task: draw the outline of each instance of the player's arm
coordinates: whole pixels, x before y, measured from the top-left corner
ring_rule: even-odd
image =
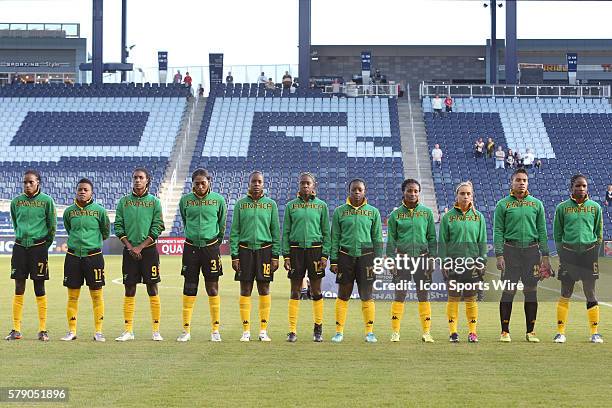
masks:
[[[427,222],[426,239],[428,243],[428,251],[430,257],[435,257],[437,253],[437,239],[436,234],[435,223],[433,214],[433,210],[429,210],[428,215]]]
[[[64,227],[67,233],[70,234],[71,227],[70,222],[71,220],[68,212],[67,209],[64,212],[62,217],[63,221]]]
[[[185,203],[186,199],[185,197],[187,196],[183,195],[179,201],[179,212],[183,226],[184,229],[186,225],[186,207]]]
[[[333,214],[332,218],[331,235],[331,249],[330,253],[331,267],[332,272],[335,273],[337,272],[337,267],[339,247],[340,235],[340,221],[339,223],[340,212],[337,208]]]
[[[374,253],[375,257],[381,257],[383,254],[383,248],[382,225],[381,216],[378,209],[375,209],[374,215],[374,219],[371,228],[371,239],[374,246]]]
[[[101,213],[100,216],[99,223],[103,241],[109,238],[110,234],[110,222],[107,211],[103,208]]]
[[[162,209],[161,202],[159,199],[155,199],[154,202],[152,222],[149,231],[148,237],[152,241],[147,244],[149,245],[155,241],[161,234],[165,229],[165,225],[164,225]]]
[[[321,230],[323,239],[322,248],[322,257],[320,263],[322,268],[326,267],[327,261],[330,257],[331,243],[330,231],[329,216],[329,212],[327,204],[324,204],[324,207],[321,213]]]
[[[16,232],[17,228],[17,223],[16,204],[16,200],[12,200],[11,203],[10,207],[10,211],[13,228]]]
[[[503,255],[504,242],[505,224],[505,210],[502,202],[498,202],[495,209],[494,216],[494,226],[493,230],[494,246],[494,250],[497,262],[497,269],[501,271],[505,270],[505,261]]]
[[[272,272],[277,270],[279,265],[280,243],[280,227],[278,207],[275,201],[273,201],[272,206],[271,218],[270,227],[270,231],[272,239],[272,261],[271,266]]]
[[[483,215],[481,213],[480,221],[480,225],[478,237],[479,252],[480,258],[481,256],[486,264],[488,252],[487,244],[488,244],[487,236],[486,221]]]
[[[443,216],[439,228],[439,234],[438,241],[439,245],[438,252],[438,256],[443,259],[446,257],[447,250],[446,246],[450,240],[450,234],[447,216]]]
[[[57,228],[57,213],[54,202],[50,197],[47,206],[47,213],[46,218],[48,233],[46,246],[49,247],[51,246],[54,240]]]
[[[240,212],[239,201],[234,204],[234,207],[232,221],[230,232],[230,252],[232,261],[234,267],[234,262],[238,262],[239,245],[240,239],[240,220],[241,216]]]
[[[131,248],[131,244],[129,242],[125,233],[124,225],[123,203],[124,199],[122,197],[117,205],[115,216],[114,228],[116,237],[129,249]]]
[[[218,226],[219,232],[218,237],[219,243],[222,243],[225,234],[227,219],[227,204],[224,197],[223,197],[220,207],[218,211]]]
[[[561,249],[563,237],[564,229],[564,218],[562,205],[558,205],[556,208],[554,217],[553,226],[553,237],[558,254]]]
[[[594,233],[597,238],[597,244],[600,245],[603,241],[603,221],[602,210],[601,206],[598,206],[597,209],[594,222]]]
[[[397,222],[395,217],[394,217],[392,212],[389,216],[387,222],[387,240],[385,254],[389,257],[394,257],[396,249],[397,233]]]
[[[536,220],[536,224],[538,236],[538,239],[540,247],[540,251],[543,256],[547,258],[549,254],[547,230],[545,214],[545,210],[542,202],[539,202]]]
[[[292,225],[291,222],[291,218],[289,209],[287,205],[285,205],[285,210],[284,214],[282,238],[282,253],[284,260],[286,266],[289,258],[290,250],[290,241],[289,237],[291,230]]]

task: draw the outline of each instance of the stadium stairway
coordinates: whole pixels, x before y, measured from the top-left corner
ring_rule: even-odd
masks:
[[[167,228],[162,235],[166,236],[170,235],[177,211],[180,198],[183,193],[183,188],[189,177],[189,173],[191,161],[202,122],[207,99],[205,97],[198,100],[194,98],[189,105],[189,112],[181,126],[181,134],[185,135],[190,119],[191,121],[190,129],[185,138],[181,136],[177,138],[160,190],[160,199],[162,203],[164,214],[164,222]]]
[[[438,210],[428,148],[422,108],[419,102],[415,102],[410,98],[398,98],[398,111],[403,163],[404,178],[417,178],[421,184],[422,192],[421,197],[423,203],[434,211],[435,220],[437,218]]]

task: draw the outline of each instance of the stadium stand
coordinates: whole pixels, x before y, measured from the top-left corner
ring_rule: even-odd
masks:
[[[297,191],[297,178],[300,172],[309,171],[316,173],[319,184],[318,195],[328,202],[331,211],[346,199],[348,179],[363,177],[368,183],[368,197],[385,218],[399,201],[399,190],[403,177],[398,115],[396,98],[374,97],[347,98],[324,94],[319,90],[298,89],[295,93],[279,89],[268,91],[255,84],[237,84],[227,87],[224,83],[212,91],[207,102],[202,125],[191,165],[191,171],[198,167],[204,167],[212,171],[214,188],[228,199],[230,218],[234,203],[246,192],[248,174],[254,170],[262,170],[266,177],[266,187],[270,196],[278,202],[281,220],[285,203],[294,197]],[[173,235],[180,235],[183,229],[178,214],[173,226]],[[190,189],[190,182],[185,184],[185,193]]]
[[[75,84],[74,86],[58,85],[12,85],[0,87],[0,168],[4,181],[0,186],[0,199],[11,199],[22,191],[22,173],[30,167],[41,172],[43,190],[54,198],[57,204],[72,204],[76,182],[82,177],[88,177],[94,182],[96,199],[108,209],[114,209],[118,199],[131,190],[130,173],[136,166],[145,166],[153,174],[152,193],[157,192],[178,134],[188,109],[187,100],[190,91],[182,86],[110,84],[99,85]]]
[[[440,117],[433,117],[430,98],[423,98],[423,107],[429,150],[436,143],[441,144],[445,157],[442,168],[432,167],[439,210],[452,206],[454,198],[454,185],[463,180],[471,180],[475,186],[476,205],[487,217],[489,237],[492,238],[492,216],[496,203],[508,189],[511,170],[494,170],[494,160],[475,159],[473,153],[474,139],[492,137],[498,145],[525,153],[529,147],[544,164],[541,170],[530,169],[530,192],[543,201],[546,207],[549,236],[552,236],[552,223],[555,205],[568,198],[570,176],[578,171],[588,176],[590,181],[590,197],[600,203],[604,201],[606,186],[611,183],[612,175],[609,158],[612,154],[612,109],[607,99],[549,98],[456,98],[454,112]],[[604,239],[612,239],[612,210],[602,205],[604,214]]]

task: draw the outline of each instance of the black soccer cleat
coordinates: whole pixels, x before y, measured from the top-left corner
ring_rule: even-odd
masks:
[[[287,342],[289,342],[293,343],[297,341],[297,337],[296,333],[292,332],[289,332],[287,336]]]
[[[11,331],[8,336],[5,337],[5,340],[10,341],[14,340],[18,340],[22,338],[22,336],[21,332],[15,330],[11,330]]]
[[[322,328],[322,324],[316,324],[315,322],[314,326],[313,335],[313,341],[316,342],[323,342]]]

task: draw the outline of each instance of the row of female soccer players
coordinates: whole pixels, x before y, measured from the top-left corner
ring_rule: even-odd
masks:
[[[361,299],[366,342],[377,342],[374,332],[375,306],[372,298],[374,257],[383,256],[381,218],[378,210],[367,202],[365,181],[357,179],[350,181],[347,201],[334,210],[330,231],[327,204],[317,197],[315,176],[310,173],[300,174],[297,198],[286,204],[281,242],[277,204],[264,194],[264,175],[254,171],[249,177],[248,193],[235,204],[230,237],[232,267],[240,284],[240,315],[243,326],[241,341],[250,341],[251,292],[255,281],[259,295],[259,341],[270,341],[267,331],[271,304],[270,285],[282,254],[291,283],[288,342],[295,342],[300,291],[305,275],[310,279],[314,320],[313,341],[322,342],[323,307],[321,283],[329,259],[338,285],[333,342],[342,342],[349,299],[356,281]],[[386,255],[404,254],[410,257],[426,257],[435,253],[439,243],[438,256],[456,258],[486,258],[486,229],[484,216],[474,207],[474,190],[470,182],[457,185],[455,206],[443,217],[437,240],[432,211],[420,202],[420,183],[408,178],[401,184],[402,202],[389,216]],[[528,174],[519,168],[512,176],[510,194],[499,201],[495,211],[494,239],[497,264],[503,279],[524,284],[527,342],[539,342],[534,332],[537,310],[537,282],[550,272],[543,203],[528,193]],[[220,301],[217,282],[223,273],[219,248],[225,230],[227,207],[223,196],[211,190],[211,177],[205,169],[198,169],[192,175],[193,191],[180,199],[180,210],[186,237],[181,273],[184,277],[183,302],[183,330],[177,341],[190,341],[191,318],[201,273],[204,277],[210,308],[212,341],[220,341]],[[150,300],[153,340],[160,340],[160,303],[157,286],[160,281],[159,258],[154,242],[164,229],[160,201],[149,193],[150,175],[146,169],[138,168],[132,173],[133,191],[119,200],[116,211],[115,232],[124,245],[122,269],[124,287],[124,331],[116,341],[134,340],[133,319],[137,283],[145,283]],[[601,207],[588,198],[586,178],[579,174],[570,179],[571,197],[556,208],[554,237],[561,262],[559,276],[563,288],[557,307],[558,332],[554,342],[564,342],[569,299],[577,280],[582,280],[585,293],[592,341],[598,343],[603,341],[597,330],[599,315],[594,283],[598,277],[597,250],[602,238]],[[29,169],[24,176],[24,193],[11,202],[11,212],[16,238],[11,264],[15,288],[13,303],[13,328],[6,340],[21,339],[21,320],[26,278],[33,280],[39,315],[39,340],[47,341],[45,280],[49,278],[47,248],[54,239],[56,218],[53,200],[40,191],[40,174]],[[67,317],[69,330],[62,340],[77,339],[77,314],[80,289],[85,281],[92,297],[95,326],[94,340],[102,342],[104,264],[101,248],[111,229],[105,209],[93,200],[93,182],[83,179],[78,182],[75,202],[64,211],[64,224],[68,234],[68,251],[64,266],[64,284],[68,289]],[[464,296],[468,325],[468,342],[477,343],[478,306],[473,291],[448,292],[447,316],[451,343],[459,341],[457,324],[459,300]],[[431,343],[431,311],[427,291],[418,289],[417,294],[423,342]],[[391,319],[391,341],[399,341],[406,291],[397,285]],[[500,304],[501,341],[510,342],[509,324],[515,290],[510,289],[503,292]],[[423,264],[415,271],[393,268],[394,282],[413,281],[418,285],[431,280],[431,270]],[[443,270],[445,280],[466,283],[482,281],[485,268],[474,267],[462,273],[451,269]]]

